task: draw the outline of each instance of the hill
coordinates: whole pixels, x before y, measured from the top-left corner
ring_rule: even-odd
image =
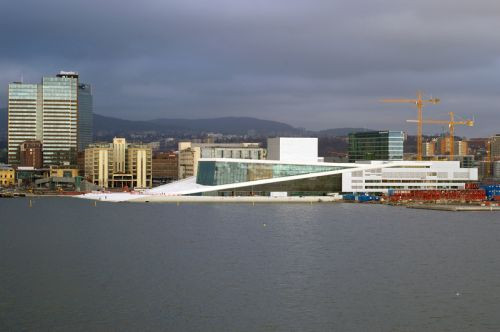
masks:
[[[276,121],[265,120],[249,117],[226,117],[202,119],[160,119],[141,121],[128,120],[96,114],[94,114],[94,135],[98,138],[102,139],[115,136],[120,136],[141,135],[148,134],[152,136],[159,135],[175,137],[180,137],[194,135],[198,135],[211,132],[229,135],[272,136],[307,136],[328,137],[345,136],[350,132],[368,130],[361,128],[340,128],[317,131],[312,131],[296,128],[288,124]],[[0,108],[0,141],[5,141],[7,134],[7,108]]]
[[[160,119],[144,121],[138,121],[126,120],[94,114],[94,131],[97,136],[108,134],[119,135],[143,132],[154,132],[158,134],[177,136],[178,135],[190,135],[211,132],[215,132],[225,134],[244,135],[248,134],[267,135],[276,135],[283,134],[294,135],[299,134],[301,130],[280,122],[264,120],[247,117],[226,117],[206,119]]]

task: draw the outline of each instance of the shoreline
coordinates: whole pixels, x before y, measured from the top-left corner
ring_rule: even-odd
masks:
[[[281,197],[259,196],[187,196],[139,195],[131,199],[124,200],[116,199],[119,197],[105,197],[83,197],[83,195],[72,195],[55,193],[47,194],[38,194],[28,193],[24,196],[4,197],[8,199],[15,198],[38,199],[45,197],[54,197],[77,198],[91,200],[96,202],[123,203],[168,203],[172,204],[189,203],[228,204],[234,203],[261,204],[300,204],[333,203],[359,204],[368,205],[383,205],[395,207],[402,207],[412,209],[443,211],[456,212],[500,211],[500,206],[491,205],[451,204],[389,204],[385,202],[358,202],[340,199],[333,196],[291,196]]]
[[[441,205],[439,204],[435,205],[423,204],[421,205],[408,205],[405,207],[412,209],[418,209],[429,210],[442,211],[463,212],[486,211],[484,212],[496,211],[500,211],[500,206],[472,205]]]
[[[301,197],[297,196],[285,197],[251,196],[238,196],[234,197],[214,196],[163,196],[159,195],[157,196],[148,196],[135,198],[127,201],[127,202],[138,203],[253,203],[251,204],[260,203],[306,203],[310,204],[315,203],[322,203],[343,202],[337,198],[326,196],[309,196]]]

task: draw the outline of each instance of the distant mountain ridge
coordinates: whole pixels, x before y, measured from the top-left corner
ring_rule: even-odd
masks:
[[[368,131],[368,129],[362,128],[341,128],[318,131],[313,131],[295,127],[278,121],[265,120],[249,117],[227,117],[200,119],[161,119],[142,121],[126,120],[95,114],[94,115],[94,132],[96,136],[115,135],[128,135],[132,133],[137,133],[152,132],[175,136],[193,134],[193,135],[211,132],[229,135],[246,135],[275,136],[279,135],[304,136],[346,136],[348,133],[358,131]]]
[[[312,131],[294,127],[285,123],[248,117],[225,117],[201,119],[160,119],[141,121],[128,120],[96,114],[94,114],[94,134],[96,137],[119,136],[128,136],[132,134],[150,133],[175,136],[192,135],[197,135],[210,132],[231,135],[275,136],[279,135],[302,136],[346,136],[349,132],[362,131],[367,131],[367,129],[361,128],[340,128],[317,131]],[[0,108],[0,139],[6,138],[7,128],[7,108]]]
[[[98,135],[105,132],[122,133],[142,132],[153,131],[159,133],[176,135],[179,134],[199,134],[205,132],[213,132],[227,134],[244,135],[250,132],[262,135],[288,133],[293,134],[297,134],[302,131],[287,124],[274,121],[264,120],[248,117],[227,117],[203,119],[159,119],[144,121],[125,120],[111,117],[94,114],[94,132]]]

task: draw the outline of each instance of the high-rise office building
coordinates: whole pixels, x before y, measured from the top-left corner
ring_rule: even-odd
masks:
[[[79,83],[78,86],[78,151],[84,151],[85,148],[93,142],[93,99],[91,85],[83,83]]]
[[[8,160],[9,164],[19,164],[20,160],[19,152],[19,148],[22,143],[29,140],[42,140],[42,121],[41,90],[41,86],[36,84],[29,84],[13,83],[8,85]]]
[[[365,132],[349,133],[349,148],[348,152],[349,156],[349,162],[353,162],[363,160],[403,160],[403,151],[404,133],[400,131],[373,131],[369,132]]]
[[[55,77],[43,77],[42,82],[42,91],[43,101],[42,108],[43,120],[42,124],[43,130],[42,140],[43,148],[44,164],[49,165],[58,165],[66,162],[72,164],[76,164],[77,141],[78,99],[78,76],[73,73],[62,72]]]
[[[92,97],[90,84],[79,84],[79,75],[75,72],[61,72],[55,77],[42,77],[42,84],[33,84],[15,83],[9,84],[8,141],[9,164],[20,164],[19,147],[22,142],[29,140],[40,140],[43,145],[43,165],[56,165],[66,163],[76,164],[77,151],[82,149],[92,141]]]

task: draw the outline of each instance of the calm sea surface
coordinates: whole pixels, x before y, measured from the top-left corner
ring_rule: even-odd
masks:
[[[91,331],[383,331],[500,331],[500,212],[470,213],[439,212],[380,206],[341,204],[260,204],[255,206],[242,204],[156,204],[104,203],[68,198],[42,198],[34,200],[31,209],[27,199],[0,199],[0,330]]]

